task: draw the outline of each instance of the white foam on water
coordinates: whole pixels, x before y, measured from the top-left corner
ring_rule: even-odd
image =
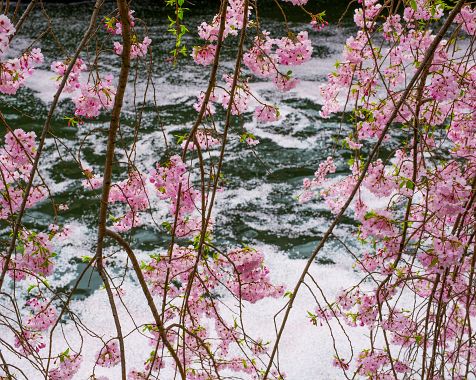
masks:
[[[35,92],[35,97],[40,100],[45,104],[50,104],[57,89],[57,82],[55,81],[56,75],[53,71],[49,70],[41,69],[36,69],[34,75],[28,78],[25,83],[25,86]],[[71,98],[71,94],[64,92],[60,95],[60,100]]]
[[[281,370],[285,372],[288,380],[311,379],[340,379],[342,374],[331,365],[334,345],[327,326],[313,326],[307,316],[307,311],[313,312],[316,307],[313,295],[303,286],[296,300],[281,341],[280,356]],[[73,311],[81,318],[82,324],[98,335],[94,338],[83,332],[81,339],[74,325],[71,321],[57,330],[54,336],[53,354],[64,350],[66,346],[63,335],[67,337],[73,349],[79,350],[82,343],[83,364],[74,379],[85,380],[90,376],[95,360],[95,355],[102,346],[101,338],[106,341],[115,335],[114,321],[110,312],[106,292],[99,289],[83,301],[74,301],[71,306]],[[245,303],[243,318],[246,329],[250,336],[273,342],[275,338],[273,317],[285,305],[285,298],[264,300],[252,305]],[[127,276],[122,286],[126,294],[123,299],[128,311],[116,299],[123,331],[128,332],[141,324],[153,322],[146,301],[132,276]],[[349,262],[344,261],[335,265],[312,265],[310,273],[330,300],[340,290],[359,281],[359,275],[351,270]],[[277,251],[275,247],[262,245],[256,248],[264,252],[274,283],[283,284],[291,291],[294,286],[305,264],[305,260],[290,260],[284,253]],[[140,368],[152,349],[147,340],[142,334],[135,332],[127,336],[126,342],[128,370],[133,367]],[[348,354],[348,344],[345,336],[333,321],[331,325],[335,338],[335,343],[342,357]],[[364,346],[366,339],[361,328],[353,328],[348,331],[355,351]],[[31,379],[37,378],[38,374],[23,361],[13,357],[7,353],[7,361],[20,365]],[[96,375],[108,376],[110,380],[120,378],[120,367],[110,368],[111,369],[96,367]],[[234,305],[236,300],[227,295],[223,300],[225,304]],[[169,379],[172,374],[166,369],[163,374],[163,379]],[[318,289],[308,280],[308,282],[320,299]],[[142,252],[137,252],[139,261],[147,256]],[[246,374],[240,378],[247,379]],[[133,315],[133,321],[128,314]]]
[[[318,140],[318,136],[313,136],[303,139],[294,137],[287,135],[273,133],[271,129],[266,129],[266,127],[259,126],[255,123],[247,124],[247,130],[249,131],[259,139],[268,139],[277,145],[282,148],[289,149],[306,149],[315,145],[316,141]]]
[[[314,311],[316,305],[313,295],[303,286],[297,298],[281,342],[280,363],[289,380],[323,380],[342,379],[342,374],[331,365],[333,353],[333,342],[327,326],[312,326],[307,316],[307,311]],[[338,35],[319,42],[337,54],[324,58],[313,58],[310,62],[293,69],[295,77],[301,78],[300,84],[289,93],[277,93],[272,82],[259,80],[250,85],[265,100],[271,94],[280,108],[284,121],[291,113],[296,118],[287,127],[282,121],[275,124],[289,128],[289,134],[273,133],[273,126],[259,125],[255,122],[246,123],[246,129],[262,139],[269,139],[281,148],[294,149],[306,149],[316,146],[322,136],[296,137],[292,134],[301,131],[311,123],[305,111],[295,109],[284,101],[308,99],[317,104],[323,102],[318,89],[322,79],[330,71],[340,53],[342,36]],[[250,190],[226,190],[220,194],[215,213],[226,208],[237,208],[243,205],[255,205],[257,210],[246,214],[255,219],[247,222],[247,226],[256,230],[297,237],[305,230],[322,231],[326,226],[326,219],[314,217],[303,226],[291,215],[277,216],[262,211],[274,211],[274,204],[264,195],[272,193],[275,184],[262,183]],[[157,92],[156,106],[190,107],[190,112],[195,112],[189,99],[194,99],[207,85],[206,68],[194,66],[189,70],[182,70],[179,78],[154,78]],[[54,275],[52,282],[60,286],[67,286],[77,279],[76,262],[83,256],[92,255],[97,233],[78,220],[72,224],[72,235],[60,248],[56,260],[63,273]],[[73,301],[71,307],[80,317],[85,326],[105,340],[115,336],[114,324],[105,291],[98,290],[85,299]],[[358,282],[361,276],[352,269],[352,261],[342,250],[332,256],[335,265],[312,265],[310,272],[330,300],[340,290]],[[75,380],[87,380],[95,363],[95,355],[102,346],[101,339],[84,333],[80,337],[73,323],[69,322],[55,332],[53,353],[57,354],[67,347],[64,336],[68,337],[73,349],[78,350],[82,343],[84,360]],[[250,335],[274,342],[275,336],[273,317],[285,304],[285,298],[264,300],[254,305],[245,304],[244,321]],[[125,291],[124,301],[128,310],[119,304],[119,313],[124,332],[132,331],[135,326],[128,312],[132,314],[136,325],[153,322],[145,300],[133,275],[127,275],[122,287]],[[285,284],[290,291],[297,282],[306,260],[289,258],[275,246],[260,245],[256,248],[264,252],[274,283]],[[143,170],[150,169],[159,158],[156,144],[162,149],[165,141],[158,126],[153,132],[140,136],[137,146],[137,161]],[[56,90],[55,73],[39,68],[26,84],[40,101],[49,105]],[[126,338],[128,368],[141,368],[152,348],[142,334],[135,332]],[[105,136],[95,132],[86,145],[96,155],[103,156]],[[29,379],[35,379],[39,376],[26,362],[6,351],[7,361],[20,366],[27,374]],[[346,359],[348,342],[336,324],[332,323],[336,344]],[[356,352],[367,341],[363,330],[353,328],[349,332]],[[111,369],[97,368],[96,375],[108,376],[110,380],[119,379],[119,366]],[[167,213],[167,206],[162,201],[153,212],[154,219],[162,221]],[[133,108],[134,89],[129,86],[125,98],[125,109],[130,112]],[[168,125],[166,131],[169,142],[175,143],[173,133],[190,125]],[[143,80],[136,84],[137,102],[142,102],[146,84]],[[74,181],[67,180],[55,185],[55,193],[66,191]],[[125,266],[125,254],[118,253],[115,260],[115,269]],[[89,131],[89,126],[82,126],[76,136],[81,140]],[[59,156],[52,152],[45,162],[52,166]],[[139,261],[148,259],[147,252],[136,251]],[[305,207],[314,211],[323,206],[316,202]],[[167,368],[161,378],[168,380],[174,378]],[[223,67],[232,71],[234,62],[226,61]],[[228,295],[223,301],[233,306],[235,300]],[[335,231],[339,236],[348,237],[348,230]],[[143,217],[144,222],[151,223],[153,218],[146,213]],[[151,87],[145,101],[153,102]],[[76,142],[65,140],[68,148],[74,148]],[[52,183],[50,170],[45,170],[46,178]],[[105,67],[105,72],[118,70],[112,67]],[[70,98],[71,94],[63,94],[60,99]],[[1,333],[7,335],[6,329],[0,328]],[[123,153],[119,151],[118,157],[124,158]],[[103,125],[95,123],[95,128]],[[89,164],[84,158],[84,166]]]
[[[218,206],[223,203],[222,207],[234,208],[239,206],[248,204],[253,203],[258,203],[263,206],[267,201],[266,194],[270,193],[273,187],[271,184],[266,183],[262,183],[253,188],[248,190],[238,189],[225,189],[218,199]]]

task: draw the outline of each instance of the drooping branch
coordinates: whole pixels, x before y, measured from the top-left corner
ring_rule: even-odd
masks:
[[[111,119],[109,127],[103,177],[102,190],[98,220],[98,232],[96,252],[95,258],[97,262],[98,271],[104,283],[113,316],[120,348],[121,368],[122,379],[126,380],[126,375],[125,346],[119,317],[111,287],[109,283],[103,260],[103,244],[106,230],[106,226],[109,197],[111,187],[113,163],[115,154],[116,135],[120,126],[122,108],[130,70],[131,36],[131,29],[129,11],[129,7],[126,0],[117,0],[117,4],[122,25],[122,32],[123,50],[121,56],[121,67],[118,80],[118,84],[111,113]]]
[[[106,228],[105,234],[117,241],[127,254],[131,262],[142,290],[155,321],[158,330],[161,338],[174,360],[183,379],[185,379],[185,373],[182,364],[173,347],[169,341],[164,328],[163,322],[154,301],[142,272],[140,265],[129,244],[117,233]]]

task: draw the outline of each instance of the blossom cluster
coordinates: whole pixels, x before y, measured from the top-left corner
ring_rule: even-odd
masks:
[[[203,129],[199,129],[195,134],[195,141],[189,142],[187,149],[192,151],[196,149],[198,144],[201,150],[205,150],[210,149],[217,146],[221,144],[220,140],[214,137],[212,131]],[[185,149],[186,141],[182,142],[182,148]]]
[[[84,62],[81,58],[78,58],[74,64],[66,82],[64,89],[65,93],[72,93],[77,90],[81,89],[80,76],[81,72],[84,72],[87,68]],[[59,83],[63,78],[67,70],[69,63],[70,63],[68,59],[66,62],[56,61],[51,64],[51,70],[58,75],[56,79],[58,87],[61,84]]]
[[[118,342],[115,340],[109,342],[97,353],[96,358],[96,364],[102,367],[112,367],[120,363],[120,354]]]
[[[10,37],[14,35],[15,31],[15,29],[13,25],[8,17],[2,14],[1,16],[0,14],[0,56],[2,56],[8,51],[10,42]]]
[[[254,76],[271,80],[279,91],[285,92],[292,90],[300,81],[293,77],[289,67],[300,65],[310,60],[313,49],[307,31],[302,31],[297,34],[290,33],[286,36],[281,38],[271,38],[269,32],[262,30],[254,39],[252,46],[243,53],[243,63]],[[206,41],[204,45],[194,47],[192,55],[196,63],[205,66],[213,63],[216,55],[220,15],[216,15],[211,24],[203,23],[199,26],[199,36]],[[233,0],[228,6],[226,12],[226,19],[223,39],[230,35],[235,36],[242,27],[244,19],[249,18],[250,10],[244,15],[243,0]],[[251,98],[258,99],[256,95],[252,92],[248,84],[248,79],[240,77],[236,86],[233,101],[231,105],[232,115],[238,115],[247,112]],[[206,106],[207,114],[212,115],[215,111],[213,103],[221,103],[224,108],[228,109],[232,87],[232,75],[224,75],[223,80],[225,84],[223,90],[214,91]],[[254,113],[258,122],[274,122],[280,118],[279,108],[275,106],[266,104],[259,101],[259,105],[255,109]],[[203,100],[203,91],[194,107],[200,110]],[[308,1],[297,1],[294,5],[303,5]]]
[[[79,57],[75,62],[69,75],[64,89],[65,92],[74,94],[73,99],[75,106],[75,116],[89,119],[98,117],[101,111],[111,109],[114,102],[114,98],[116,89],[112,83],[113,77],[110,73],[101,79],[99,78],[91,82],[81,83],[80,76],[87,68],[83,60]],[[62,81],[70,61],[69,59],[64,62],[56,61],[51,64],[51,68],[58,76],[54,79],[58,82]]]
[[[65,354],[60,356],[60,361],[59,366],[49,371],[48,375],[51,380],[71,380],[78,371],[82,362],[82,356],[80,355]]]
[[[153,255],[152,260],[144,265],[144,276],[154,294],[166,299],[170,306],[165,313],[167,321],[172,323],[180,317],[179,308],[172,306],[183,302],[186,297],[188,313],[184,323],[188,331],[195,331],[201,340],[192,335],[186,337],[186,348],[179,347],[178,356],[185,359],[184,366],[193,367],[194,362],[198,362],[201,355],[207,355],[204,343],[217,350],[214,359],[220,370],[230,370],[234,372],[255,373],[254,365],[250,365],[249,359],[232,354],[231,345],[239,345],[244,333],[237,324],[229,325],[221,316],[221,307],[212,300],[225,288],[239,299],[251,303],[270,297],[281,297],[285,287],[272,284],[268,269],[264,264],[264,257],[262,253],[250,248],[233,249],[223,254],[197,256],[198,252],[192,247],[186,248],[175,246],[170,255]],[[150,344],[160,349],[164,346],[154,325],[149,328],[151,335]],[[259,357],[267,354],[267,347],[262,343],[253,348],[253,353]],[[169,334],[169,341],[173,344],[179,336],[179,332]],[[187,284],[193,281],[193,289],[187,298]],[[153,368],[154,372],[164,366],[164,362],[160,361]],[[133,379],[142,379],[139,371],[135,370]],[[204,327],[210,325],[205,321],[210,320],[214,321],[213,326]]]
[[[133,35],[131,48],[130,55],[131,59],[142,58],[146,56],[148,49],[152,42],[152,40],[147,36],[144,37],[142,43],[138,40],[136,35]],[[122,24],[120,20],[115,17],[110,18],[105,18],[104,26],[105,26],[107,32],[113,35],[119,36],[122,35]],[[113,46],[114,52],[118,55],[122,55],[123,50],[123,46],[119,41],[114,41]],[[134,10],[129,10],[129,22],[132,29],[135,25]]]
[[[87,118],[93,118],[98,117],[102,109],[111,109],[114,103],[115,89],[112,83],[113,77],[111,74],[104,76],[104,79],[100,80],[93,84],[85,84],[80,87],[80,92],[73,100],[76,108],[75,111],[75,115]]]
[[[122,232],[127,231],[141,224],[139,213],[147,209],[149,205],[145,184],[139,172],[131,172],[127,180],[113,184],[110,192],[109,203],[113,204],[117,202],[125,204],[127,208],[127,212],[116,221],[115,220],[114,227],[117,231]]]
[[[39,352],[46,347],[45,340],[45,334],[52,325],[56,323],[57,319],[57,312],[55,307],[50,300],[38,298],[32,298],[25,303],[25,309],[29,311],[28,316],[23,326],[22,332],[15,335],[15,345],[24,355],[31,355]]]
[[[36,67],[42,63],[43,63],[44,58],[40,48],[35,48],[22,54],[20,57],[3,60],[3,57],[8,53],[11,39],[15,33],[15,29],[9,18],[2,14],[0,17],[0,93],[12,95],[17,93],[16,92],[34,72]]]
[[[21,206],[23,198],[23,189],[24,183],[28,181],[32,169],[36,151],[35,132],[26,132],[21,129],[16,129],[5,134],[5,143],[0,149],[0,169],[2,176],[2,181],[0,181],[0,190],[3,195],[0,199],[0,219],[6,219],[18,212]],[[27,199],[26,207],[32,207],[47,195],[43,187],[39,185],[34,185]]]
[[[291,2],[293,5],[298,6],[302,6],[307,4],[308,0],[282,0],[284,1]]]
[[[321,187],[327,179],[327,174],[335,173],[336,169],[334,162],[332,157],[328,157],[326,161],[321,163],[318,169],[314,174],[314,178],[312,179],[305,178],[303,182],[304,193],[300,197],[299,199],[301,203],[305,203],[314,197],[314,189]]]
[[[192,186],[190,175],[185,164],[179,156],[176,155],[171,157],[168,165],[157,165],[156,170],[152,171],[150,177],[150,182],[155,186],[159,198],[169,202],[169,214],[175,220],[172,228],[176,236],[182,237],[194,235],[201,231],[201,217],[194,213],[198,208],[198,202],[200,198],[200,193]]]

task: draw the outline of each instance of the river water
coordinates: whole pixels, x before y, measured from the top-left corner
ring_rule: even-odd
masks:
[[[334,25],[343,10],[341,6],[325,3],[328,9],[330,27],[316,33],[307,25],[308,20],[291,8],[289,27],[293,30],[309,30],[314,49],[312,60],[293,71],[302,82],[292,91],[284,94],[276,93],[272,84],[251,79],[251,86],[262,98],[279,105],[282,116],[280,121],[267,125],[258,124],[247,116],[235,124],[230,139],[223,169],[226,181],[224,191],[219,193],[215,216],[215,239],[220,246],[253,245],[264,251],[274,280],[292,287],[311,252],[328,226],[332,216],[318,199],[301,206],[297,201],[303,178],[312,176],[319,163],[331,154],[337,158],[337,176],[345,174],[349,154],[335,140],[342,137],[340,118],[323,119],[319,117],[320,103],[319,87],[340,55],[343,42],[354,31],[347,17],[339,27]],[[207,86],[208,70],[196,65],[190,57],[183,58],[175,68],[165,61],[173,42],[166,32],[166,12],[152,3],[145,3],[136,10],[136,17],[143,19],[153,42],[154,61],[152,74],[155,90],[155,103],[151,91],[144,105],[132,101],[135,90],[138,99],[142,98],[145,87],[143,67],[136,68],[139,78],[135,87],[131,83],[126,98],[123,128],[134,125],[134,107],[143,107],[143,113],[136,160],[139,169],[147,171],[170,154],[180,152],[176,136],[186,133],[197,116],[192,106],[197,94]],[[69,152],[76,152],[82,141],[81,161],[99,172],[104,159],[107,124],[106,115],[79,127],[68,126],[63,117],[74,112],[71,100],[63,97],[52,126],[52,132],[64,144],[59,146],[50,138],[41,165],[41,172],[49,185],[57,203],[68,203],[69,211],[59,215],[58,223],[72,225],[72,238],[58,252],[58,271],[52,283],[68,289],[84,266],[80,258],[94,251],[95,227],[100,193],[84,190],[81,184],[82,174]],[[90,2],[74,5],[49,4],[45,7],[52,20],[52,29],[61,43],[61,48],[50,35],[39,42],[47,62],[15,97],[0,97],[0,107],[12,127],[35,131],[39,133],[55,88],[54,75],[48,68],[54,58],[72,52],[87,25],[91,7]],[[332,345],[327,327],[313,327],[306,318],[306,312],[315,308],[312,296],[304,291],[298,298],[288,329],[283,339],[282,365],[290,380],[335,379],[341,378],[331,365]],[[353,269],[352,260],[338,241],[331,238],[311,270],[322,289],[330,296],[340,289],[356,281],[358,275]],[[109,306],[96,274],[92,271],[81,283],[75,295],[74,307],[91,327],[106,334],[111,332],[112,322],[108,314],[96,311]],[[265,300],[249,310],[250,329],[273,340],[272,317],[283,304],[284,300]],[[138,227],[131,234],[132,244],[138,256],[145,259],[148,254],[164,248],[168,241],[165,232],[152,227]],[[215,10],[209,3],[197,5],[185,18],[191,32],[184,40],[189,47],[199,43],[195,26],[204,20],[210,20]],[[44,202],[28,212],[25,222],[34,228],[45,229],[53,220],[52,203]],[[15,49],[26,47],[46,26],[44,17],[37,11],[18,39]],[[278,37],[285,33],[279,14],[270,4],[260,10],[262,27]],[[124,284],[126,302],[139,321],[146,312],[145,302],[134,297],[136,286],[131,276]],[[359,249],[354,242],[355,224],[351,218],[345,218],[335,233],[352,248]],[[151,349],[137,337],[137,351],[128,354],[129,363],[140,363]],[[107,51],[99,68],[103,72],[118,73],[118,59]],[[239,141],[242,126],[261,141],[252,149]],[[167,208],[162,204],[143,220],[163,220]],[[231,43],[226,49],[224,68],[232,69]],[[114,370],[97,369],[97,373],[116,379]],[[93,360],[94,348],[84,355],[86,362]],[[78,374],[77,379],[87,379],[86,368]],[[98,345],[89,337],[85,337],[85,344]],[[126,136],[119,144],[128,144],[132,140]],[[111,265],[121,269],[121,259]],[[171,148],[166,149],[164,133]],[[345,340],[337,335],[337,341]]]

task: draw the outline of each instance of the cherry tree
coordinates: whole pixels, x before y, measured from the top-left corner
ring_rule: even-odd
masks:
[[[73,55],[45,57],[35,43],[19,54],[13,49],[17,36],[40,4],[32,0],[26,8],[0,3],[0,93],[13,97],[43,63],[49,67],[57,87],[39,137],[0,114],[0,121],[5,127],[4,142],[0,150],[0,218],[8,231],[8,241],[1,253],[1,322],[6,332],[0,339],[0,373],[7,378],[28,378],[21,366],[11,363],[4,353],[9,351],[44,379],[72,379],[84,366],[91,379],[106,379],[96,375],[97,368],[120,368],[121,379],[177,378],[196,380],[231,378],[285,379],[277,354],[295,299],[304,288],[313,293],[316,304],[293,313],[307,313],[311,324],[342,330],[359,326],[367,329],[368,346],[356,352],[350,338],[347,348],[334,344],[335,355],[322,361],[339,368],[345,378],[391,379],[404,378],[467,378],[475,375],[474,322],[475,212],[475,133],[476,69],[474,55],[476,9],[461,0],[453,5],[427,0],[396,1],[359,0],[354,17],[357,32],[345,42],[342,58],[321,89],[321,118],[338,115],[343,125],[341,143],[352,155],[345,177],[335,174],[342,160],[331,156],[319,165],[313,178],[304,179],[299,202],[310,202],[320,197],[335,216],[306,264],[294,290],[273,281],[262,251],[250,246],[221,246],[213,237],[218,228],[213,209],[223,187],[223,166],[230,141],[240,141],[252,149],[260,141],[243,127],[238,134],[232,123],[248,113],[262,124],[281,119],[279,104],[266,103],[253,89],[250,80],[270,81],[278,92],[287,92],[301,84],[291,69],[311,60],[313,48],[307,27],[295,34],[287,26],[285,4],[300,7],[315,34],[325,27],[324,12],[315,14],[306,8],[310,0],[275,1],[285,20],[284,36],[267,32],[265,20],[260,18],[258,0],[221,0],[214,16],[191,31],[186,26],[187,7],[184,0],[168,0],[170,38],[174,47],[165,63],[180,70],[180,61],[188,58],[208,72],[208,85],[195,95],[196,120],[167,157],[146,168],[136,158],[142,109],[136,106],[137,126],[124,124],[124,103],[132,86],[135,100],[139,72],[149,84],[156,44],[134,12],[134,3],[119,0],[111,13],[102,0],[95,1],[90,21]],[[61,271],[56,253],[71,236],[71,227],[58,224],[57,213],[68,213],[68,203],[56,203],[54,185],[43,178],[41,171],[48,141],[61,145],[61,139],[52,133],[52,120],[63,116],[71,128],[83,129],[100,117],[107,117],[105,154],[99,171],[81,161],[82,143],[71,154],[81,171],[84,190],[98,193],[94,249],[72,288],[58,290],[50,280]],[[354,257],[362,280],[327,298],[308,270],[344,215],[352,216],[359,225],[356,237],[366,249],[362,256],[341,244]],[[73,305],[73,292],[91,269],[100,275],[115,331],[109,337],[94,331],[83,322]],[[268,297],[283,300],[275,338],[271,343],[249,334],[243,318],[243,306],[251,307]],[[135,279],[148,311],[145,323],[127,323],[121,309],[128,311],[116,262],[125,262],[125,271]],[[169,244],[140,263],[130,232],[144,225],[167,237]],[[53,217],[48,230],[33,229],[23,220],[37,204],[51,204]],[[125,354],[136,350],[129,338],[132,334],[143,334],[151,348],[141,367],[131,367]],[[100,343],[93,364],[84,361],[83,333]],[[70,96],[74,114],[62,115],[58,105],[62,93]],[[159,203],[167,205],[167,215],[160,222],[149,216]],[[118,69],[115,75],[97,64],[110,55]],[[188,51],[183,36],[195,32],[201,43]],[[233,69],[224,62],[224,45],[233,46]]]

